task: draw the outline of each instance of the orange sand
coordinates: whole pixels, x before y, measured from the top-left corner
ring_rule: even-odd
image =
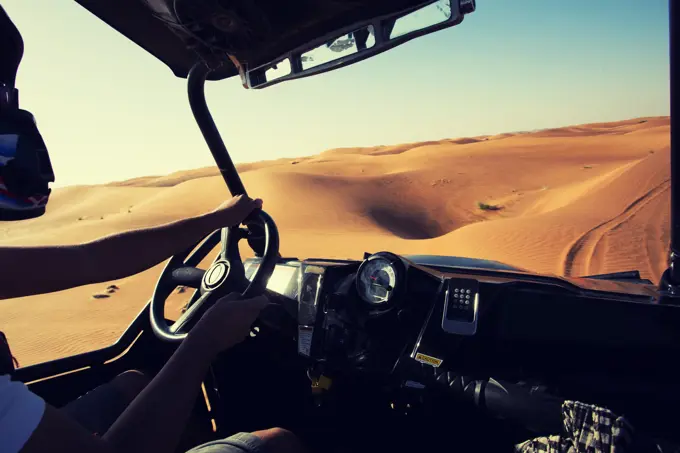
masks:
[[[569,127],[535,132],[426,142],[403,145],[329,150],[313,157],[244,164],[239,167],[250,194],[265,199],[265,208],[277,222],[281,236],[281,252],[284,256],[349,258],[360,259],[364,251],[453,255],[493,259],[539,272],[576,276],[639,268],[644,277],[657,281],[665,266],[669,235],[669,118],[663,117]],[[186,171],[159,177],[146,177],[107,185],[70,187],[55,190],[46,216],[24,222],[0,224],[0,244],[22,245],[76,243],[122,230],[158,224],[212,210],[229,194],[215,168]],[[0,301],[0,329],[5,331],[23,366],[95,349],[112,343],[149,299],[162,265],[115,283],[120,289],[106,299],[93,299],[91,295],[104,291],[108,284],[92,285],[51,294]],[[182,299],[190,296],[188,292],[173,297],[170,316],[175,316]],[[480,202],[503,209],[480,210]]]

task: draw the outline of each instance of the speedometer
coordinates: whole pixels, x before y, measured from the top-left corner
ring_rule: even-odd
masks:
[[[375,254],[362,263],[358,271],[356,283],[359,295],[364,301],[374,305],[380,305],[388,303],[393,296],[399,284],[400,271],[395,265],[397,257],[390,254]]]

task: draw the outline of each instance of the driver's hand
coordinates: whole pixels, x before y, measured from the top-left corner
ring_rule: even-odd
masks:
[[[188,335],[201,343],[202,347],[209,348],[216,354],[229,348],[241,342],[249,335],[251,327],[261,311],[270,303],[264,295],[249,299],[241,299],[241,295],[237,293],[232,293],[218,300],[202,317]]]
[[[261,209],[263,204],[262,199],[252,199],[243,195],[237,195],[224,203],[214,211],[213,215],[216,217],[217,222],[223,227],[229,226],[229,227],[238,225],[246,219],[250,213],[257,209]]]

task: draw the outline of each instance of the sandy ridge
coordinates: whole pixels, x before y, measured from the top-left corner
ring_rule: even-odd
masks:
[[[572,276],[573,269],[578,264],[581,268],[585,270],[585,275],[589,274],[590,263],[596,250],[606,234],[614,230],[619,228],[627,222],[636,214],[645,207],[645,205],[666,192],[670,190],[670,178],[649,191],[626,207],[622,213],[607,221],[603,222],[589,230],[581,236],[569,247],[564,260],[563,269],[563,275],[568,276]]]

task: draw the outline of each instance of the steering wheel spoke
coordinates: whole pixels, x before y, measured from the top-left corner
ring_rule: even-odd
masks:
[[[222,230],[216,230],[200,242],[184,252],[172,258],[169,263],[167,269],[170,275],[170,282],[178,286],[184,286],[195,289],[199,289],[206,270],[197,267],[220,241]],[[219,255],[213,262],[213,263],[219,259]]]
[[[196,289],[200,288],[202,280],[205,274],[205,270],[190,266],[181,266],[172,270],[171,276],[174,283],[178,286],[183,286]]]
[[[221,259],[233,262],[242,262],[239,249],[239,241],[240,241],[242,232],[238,226],[234,227],[222,228],[221,233],[221,248],[219,256]]]
[[[200,263],[220,241],[220,230],[216,230],[210,234],[205,238],[196,244],[193,245],[182,253],[174,256],[170,261],[176,267],[182,265],[194,267],[197,267]]]
[[[192,304],[185,310],[182,314],[169,328],[170,333],[175,334],[179,334],[183,333],[184,327],[200,314],[201,315],[209,308],[210,304],[209,302],[213,299],[213,291],[206,291]]]

